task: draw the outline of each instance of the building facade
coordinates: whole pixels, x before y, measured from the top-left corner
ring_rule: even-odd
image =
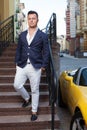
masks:
[[[67,3],[66,18],[66,39],[69,43],[69,47],[70,53],[71,55],[75,55],[77,57],[86,57],[87,55],[87,0],[68,0]],[[68,35],[67,30],[71,30],[70,31]],[[69,26],[67,27],[67,24],[68,22],[68,26],[70,24],[70,29]],[[68,17],[69,15],[70,17],[70,18]],[[69,22],[70,20],[70,23]]]
[[[8,18],[9,16],[14,15],[15,11],[16,0],[0,0],[0,22]]]
[[[19,34],[23,31],[24,31],[27,26],[25,14],[24,14],[23,10],[25,7],[24,3],[20,3],[20,0],[0,0],[0,22],[4,21],[5,20],[9,17],[13,15],[14,15],[14,41],[17,41]]]

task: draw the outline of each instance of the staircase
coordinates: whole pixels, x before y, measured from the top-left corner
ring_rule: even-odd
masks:
[[[31,104],[29,107],[25,108],[23,108],[21,107],[23,99],[21,97],[14,89],[13,84],[14,80],[15,70],[14,58],[15,54],[16,44],[11,44],[3,53],[1,57],[0,58],[0,130],[46,130],[51,129],[51,123],[52,125],[51,118],[51,107],[49,104],[49,100],[48,85],[46,81],[46,77],[45,73],[43,74],[42,74],[40,86],[40,100],[38,112],[38,118],[37,120],[33,122],[30,120],[31,114]],[[56,106],[55,107],[55,112],[54,119],[55,117],[54,128],[58,130],[59,130],[60,122],[59,117],[58,119],[58,114]],[[30,93],[30,89],[28,81],[27,81],[25,85],[26,88]]]

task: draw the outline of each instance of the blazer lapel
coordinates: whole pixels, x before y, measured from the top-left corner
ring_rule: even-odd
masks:
[[[31,46],[34,42],[35,44],[39,39],[40,37],[41,39],[41,31],[38,29],[31,43],[30,44]],[[22,38],[25,44],[26,43],[28,46],[27,35],[27,29],[24,34],[23,32],[23,37]]]
[[[25,44],[28,46],[27,35],[27,30],[23,33],[23,37],[22,37]]]
[[[41,32],[40,34],[41,30],[40,32],[39,28],[35,35],[30,45],[37,42],[39,39],[40,37],[41,39],[41,34],[40,36]]]

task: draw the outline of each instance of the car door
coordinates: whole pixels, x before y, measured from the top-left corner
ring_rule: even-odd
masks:
[[[63,90],[64,88],[63,93],[64,96],[62,97],[65,99],[63,99],[66,105],[69,107],[70,111],[73,111],[75,107],[76,102],[78,101],[80,93],[79,95],[79,89],[77,85],[73,82],[73,77],[71,76],[66,76],[64,81],[63,82]]]
[[[67,77],[67,75],[63,80],[62,83],[63,84],[62,91],[63,100],[66,105],[68,104],[68,100],[70,88],[72,80],[72,77],[68,77],[70,76]]]

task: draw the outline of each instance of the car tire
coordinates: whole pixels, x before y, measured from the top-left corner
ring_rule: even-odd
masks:
[[[64,107],[64,103],[63,103],[61,91],[60,87],[60,83],[59,85],[58,90],[58,103],[59,107]]]
[[[78,113],[75,113],[71,120],[70,125],[70,130],[85,130],[86,126],[85,128],[85,123],[82,116],[81,112],[76,112]]]

